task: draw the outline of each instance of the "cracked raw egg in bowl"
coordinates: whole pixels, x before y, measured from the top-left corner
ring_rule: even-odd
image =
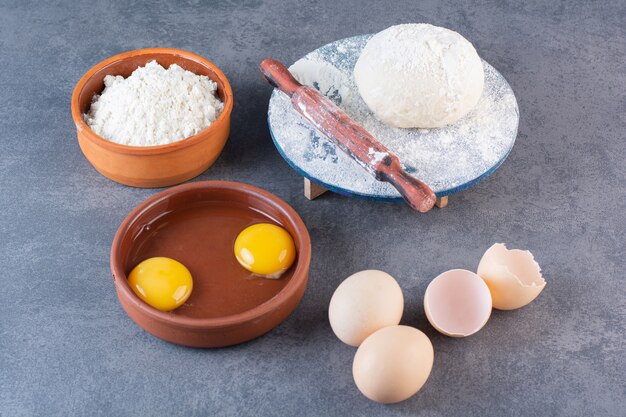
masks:
[[[283,228],[275,224],[267,223],[260,223],[249,226],[238,235],[234,245],[234,253],[237,260],[242,267],[258,276],[266,278],[275,279],[279,278],[290,268],[294,261],[296,256],[296,251],[293,239],[289,233]]]
[[[267,191],[241,183],[217,181],[205,181],[180,185],[158,193],[137,206],[121,224],[114,239],[111,251],[111,267],[120,303],[132,320],[149,333],[170,342],[195,347],[219,347],[244,342],[268,332],[288,317],[298,304],[306,288],[311,255],[311,243],[306,227],[296,212],[286,203]],[[243,245],[258,256],[257,249],[268,250],[276,241],[274,233],[279,232],[279,246],[284,244],[288,251],[284,256],[270,257],[270,269],[256,269],[262,274],[281,271],[280,279],[266,279],[242,267],[233,252],[234,244],[241,232],[258,224],[265,224],[270,233],[261,233],[259,242]],[[145,261],[154,258],[168,258],[182,264],[189,274],[179,265],[172,262],[156,265],[155,271],[143,271],[157,274],[165,274],[166,280],[156,282],[136,279],[134,270]],[[180,304],[170,310],[171,302]],[[192,287],[187,279],[193,276]],[[167,305],[160,304],[164,299]]]

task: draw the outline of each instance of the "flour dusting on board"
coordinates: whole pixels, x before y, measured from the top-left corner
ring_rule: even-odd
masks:
[[[376,164],[382,161],[386,157],[390,155],[386,152],[379,152],[372,148],[368,148],[368,155],[371,159],[370,160],[371,164]]]
[[[391,127],[381,122],[374,116],[360,96],[352,75],[353,69],[361,51],[371,35],[364,35],[337,41],[312,52],[292,65],[290,69],[300,82],[314,87],[335,102],[354,120],[398,157],[407,171],[427,184],[437,193],[445,193],[460,188],[496,167],[510,151],[516,138],[519,116],[516,99],[508,84],[496,70],[484,61],[485,83],[483,94],[475,109],[454,124],[438,129],[404,129]],[[388,183],[378,181],[315,129],[293,109],[287,96],[275,90],[270,101],[269,122],[276,145],[289,162],[309,176],[335,188],[366,196],[388,198],[400,197],[398,191]],[[376,161],[386,156],[371,154],[372,161]]]

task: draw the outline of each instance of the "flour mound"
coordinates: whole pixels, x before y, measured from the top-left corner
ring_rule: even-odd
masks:
[[[95,133],[112,142],[132,146],[147,146],[162,145],[182,140],[198,133],[212,124],[222,112],[224,106],[217,96],[217,84],[206,76],[197,75],[174,64],[165,69],[154,60],[142,67],[138,67],[129,77],[107,75],[104,79],[105,88],[101,94],[94,96],[88,113],[83,115],[84,120]]]
[[[484,83],[484,72],[481,60],[470,42],[455,31],[427,24],[403,24],[390,27],[372,37],[363,50],[354,68],[354,78],[362,98],[378,119],[389,125],[402,128],[437,128],[454,123],[474,108],[480,99]]]

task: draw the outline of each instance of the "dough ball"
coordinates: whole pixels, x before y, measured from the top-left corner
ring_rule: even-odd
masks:
[[[403,24],[390,27],[372,37],[363,50],[354,68],[354,78],[362,98],[374,114],[384,123],[401,128],[432,128],[441,127],[455,122],[473,109],[481,96],[484,83],[484,72],[481,60],[472,44],[457,32],[428,24]]]

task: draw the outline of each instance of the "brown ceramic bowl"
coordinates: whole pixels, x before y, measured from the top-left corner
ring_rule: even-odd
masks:
[[[220,69],[209,61],[195,54],[181,50],[166,48],[153,48],[126,52],[112,57],[98,64],[88,71],[79,81],[74,90],[71,101],[72,116],[76,126],[79,145],[84,155],[99,173],[121,184],[144,188],[163,187],[180,183],[197,176],[213,164],[220,154],[229,135],[233,96],[230,84]],[[84,121],[82,115],[88,111],[93,96],[100,93],[104,87],[104,76],[109,75],[119,75],[127,77],[137,68],[153,60],[167,68],[172,64],[176,64],[194,73],[207,76],[217,83],[219,97],[224,103],[224,109],[222,113],[212,125],[195,135],[180,141],[165,145],[142,147],[123,145],[111,142],[95,134]]]
[[[142,328],[153,335],[170,342],[191,347],[220,347],[244,342],[266,333],[287,318],[301,300],[307,283],[311,252],[311,244],[307,229],[300,217],[288,204],[264,190],[240,183],[216,181],[206,181],[180,185],[161,192],[141,203],[123,221],[114,238],[111,251],[111,269],[120,303],[129,316]],[[261,222],[275,223],[285,228],[294,239],[297,251],[296,261],[280,279],[257,278],[237,264],[233,251],[234,239],[246,226]],[[140,262],[153,256],[166,256],[180,261],[190,270],[194,281],[191,295],[184,305],[170,312],[159,311],[139,299],[128,284],[127,275]]]

